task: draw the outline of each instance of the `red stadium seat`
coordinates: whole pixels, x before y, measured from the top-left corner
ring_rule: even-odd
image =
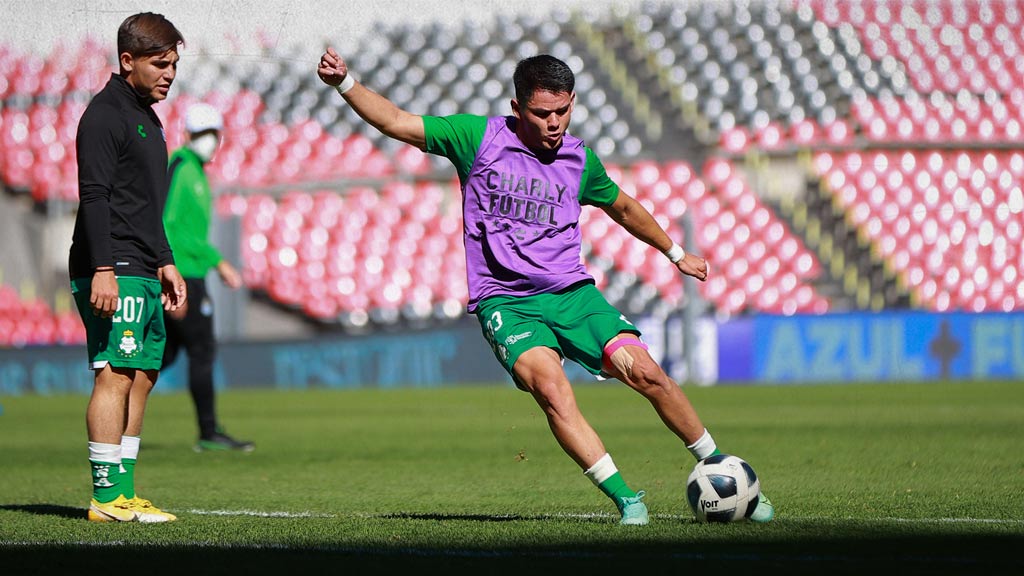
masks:
[[[720,139],[720,147],[727,152],[734,153],[741,153],[746,151],[751,144],[752,138],[747,129],[738,126],[722,131]]]

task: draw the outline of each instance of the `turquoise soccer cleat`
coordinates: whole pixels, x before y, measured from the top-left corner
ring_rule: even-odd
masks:
[[[649,522],[649,515],[646,505],[641,502],[646,493],[642,490],[637,493],[635,497],[629,497],[620,499],[619,507],[621,515],[620,525],[647,525]]]
[[[759,523],[766,523],[773,520],[775,513],[774,506],[766,495],[762,491],[759,496],[759,501],[753,512],[749,518],[751,521]]]

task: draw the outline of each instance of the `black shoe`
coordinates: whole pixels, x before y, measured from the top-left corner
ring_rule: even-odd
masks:
[[[211,451],[223,451],[234,450],[246,452],[252,452],[255,448],[255,444],[250,441],[237,440],[224,432],[219,430],[210,436],[200,438],[197,444],[194,448],[196,452]]]

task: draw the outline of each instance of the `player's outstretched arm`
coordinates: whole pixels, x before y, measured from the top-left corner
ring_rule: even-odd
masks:
[[[388,99],[365,87],[351,76],[345,62],[332,47],[328,47],[319,60],[317,74],[324,83],[337,89],[358,114],[361,118],[387,136],[408,143],[421,149],[425,148],[425,134],[422,118],[401,109]]]
[[[633,236],[664,253],[676,266],[683,273],[702,281],[706,281],[708,274],[708,266],[704,258],[694,254],[687,253],[673,241],[646,208],[632,197],[624,192],[620,191],[616,200],[611,205],[603,207],[604,211],[616,222],[628,231]]]

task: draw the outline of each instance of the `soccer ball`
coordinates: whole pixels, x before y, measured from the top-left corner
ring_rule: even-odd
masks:
[[[744,460],[736,456],[725,454],[719,454],[704,459],[697,463],[687,480],[687,500],[698,521],[705,522],[731,522],[749,518],[758,504],[760,491],[759,481],[752,467]]]

